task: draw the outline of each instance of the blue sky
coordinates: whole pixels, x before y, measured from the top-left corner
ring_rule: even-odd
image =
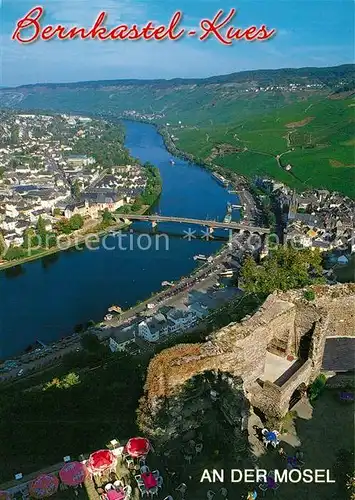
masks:
[[[40,82],[59,82],[104,79],[143,78],[202,77],[250,69],[311,66],[328,66],[354,62],[354,0],[120,0],[43,0],[37,3],[30,0],[1,0],[1,85],[8,86]],[[151,20],[166,25],[177,9],[184,11],[183,27],[188,29],[197,28],[201,19],[210,18],[222,7],[226,11],[233,7],[239,11],[232,23],[236,28],[264,24],[277,30],[277,35],[267,42],[236,42],[230,47],[223,46],[216,40],[200,41],[196,38],[185,38],[178,41],[81,41],[40,41],[24,46],[10,39],[17,21],[36,5],[44,6],[46,14],[41,24],[61,24],[69,27],[75,25],[90,27],[101,10],[108,11],[107,25],[112,27],[121,23],[142,25]]]

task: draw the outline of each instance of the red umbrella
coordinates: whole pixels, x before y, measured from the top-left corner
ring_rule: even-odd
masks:
[[[11,496],[9,492],[7,491],[0,491],[0,500],[11,500]]]
[[[151,446],[149,440],[145,438],[139,437],[134,437],[136,438],[131,438],[128,442],[126,446],[126,450],[128,454],[134,458],[137,458],[142,456],[147,455],[151,448]]]
[[[93,473],[101,472],[111,467],[115,467],[117,463],[117,459],[111,451],[106,449],[107,450],[100,450],[93,453],[89,456],[87,467],[88,465],[89,470]]]
[[[29,491],[31,496],[39,499],[51,496],[57,491],[59,485],[59,481],[57,477],[53,475],[46,474],[42,474],[32,481],[29,486]]]
[[[86,466],[80,462],[75,461],[66,463],[60,471],[59,475],[62,482],[70,486],[76,486],[84,482],[87,476],[88,472]]]

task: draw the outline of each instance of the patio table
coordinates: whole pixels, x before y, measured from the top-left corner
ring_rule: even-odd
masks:
[[[143,473],[141,476],[141,477],[146,488],[146,489],[150,489],[154,487],[158,484],[157,480],[151,472],[147,473]]]
[[[124,500],[125,496],[125,494],[122,488],[121,488],[117,490],[113,489],[107,491],[106,493],[108,500]]]
[[[277,441],[277,434],[276,436],[275,432],[270,431],[265,434],[265,436],[266,440],[270,442],[275,441]]]

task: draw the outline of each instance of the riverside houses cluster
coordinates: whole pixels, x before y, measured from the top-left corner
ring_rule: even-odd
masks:
[[[320,189],[297,193],[283,184],[269,179],[256,179],[256,185],[267,193],[272,195],[276,201],[282,214],[284,225],[285,241],[305,248],[318,249],[323,252],[342,252],[347,255],[355,252],[354,230],[355,210],[355,202],[346,196],[336,192]]]
[[[145,343],[157,343],[163,341],[172,336],[180,334],[192,328],[209,313],[207,306],[197,301],[193,301],[187,305],[171,306],[162,306],[155,314],[147,315],[143,318],[139,318],[132,325],[112,330],[113,332],[109,339],[108,345],[112,352],[125,351],[128,347],[138,343],[139,349],[144,349]],[[105,328],[109,332],[111,328]]]
[[[45,222],[47,231],[52,231],[58,218],[64,216],[68,218],[77,213],[85,217],[96,218],[100,212],[106,208],[113,210],[134,199],[144,190],[147,180],[142,167],[134,165],[126,165],[109,168],[105,165],[100,165],[91,154],[74,154],[79,141],[100,139],[105,130],[105,122],[79,116],[57,115],[18,114],[8,112],[2,113],[0,128],[0,238],[5,247],[23,245],[25,230],[36,226],[40,216]]]

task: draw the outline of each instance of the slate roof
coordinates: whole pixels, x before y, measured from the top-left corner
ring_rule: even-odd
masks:
[[[339,338],[328,338],[326,341],[322,367],[324,370],[331,371],[345,371],[354,370],[355,348],[355,338],[349,338],[341,337]]]

